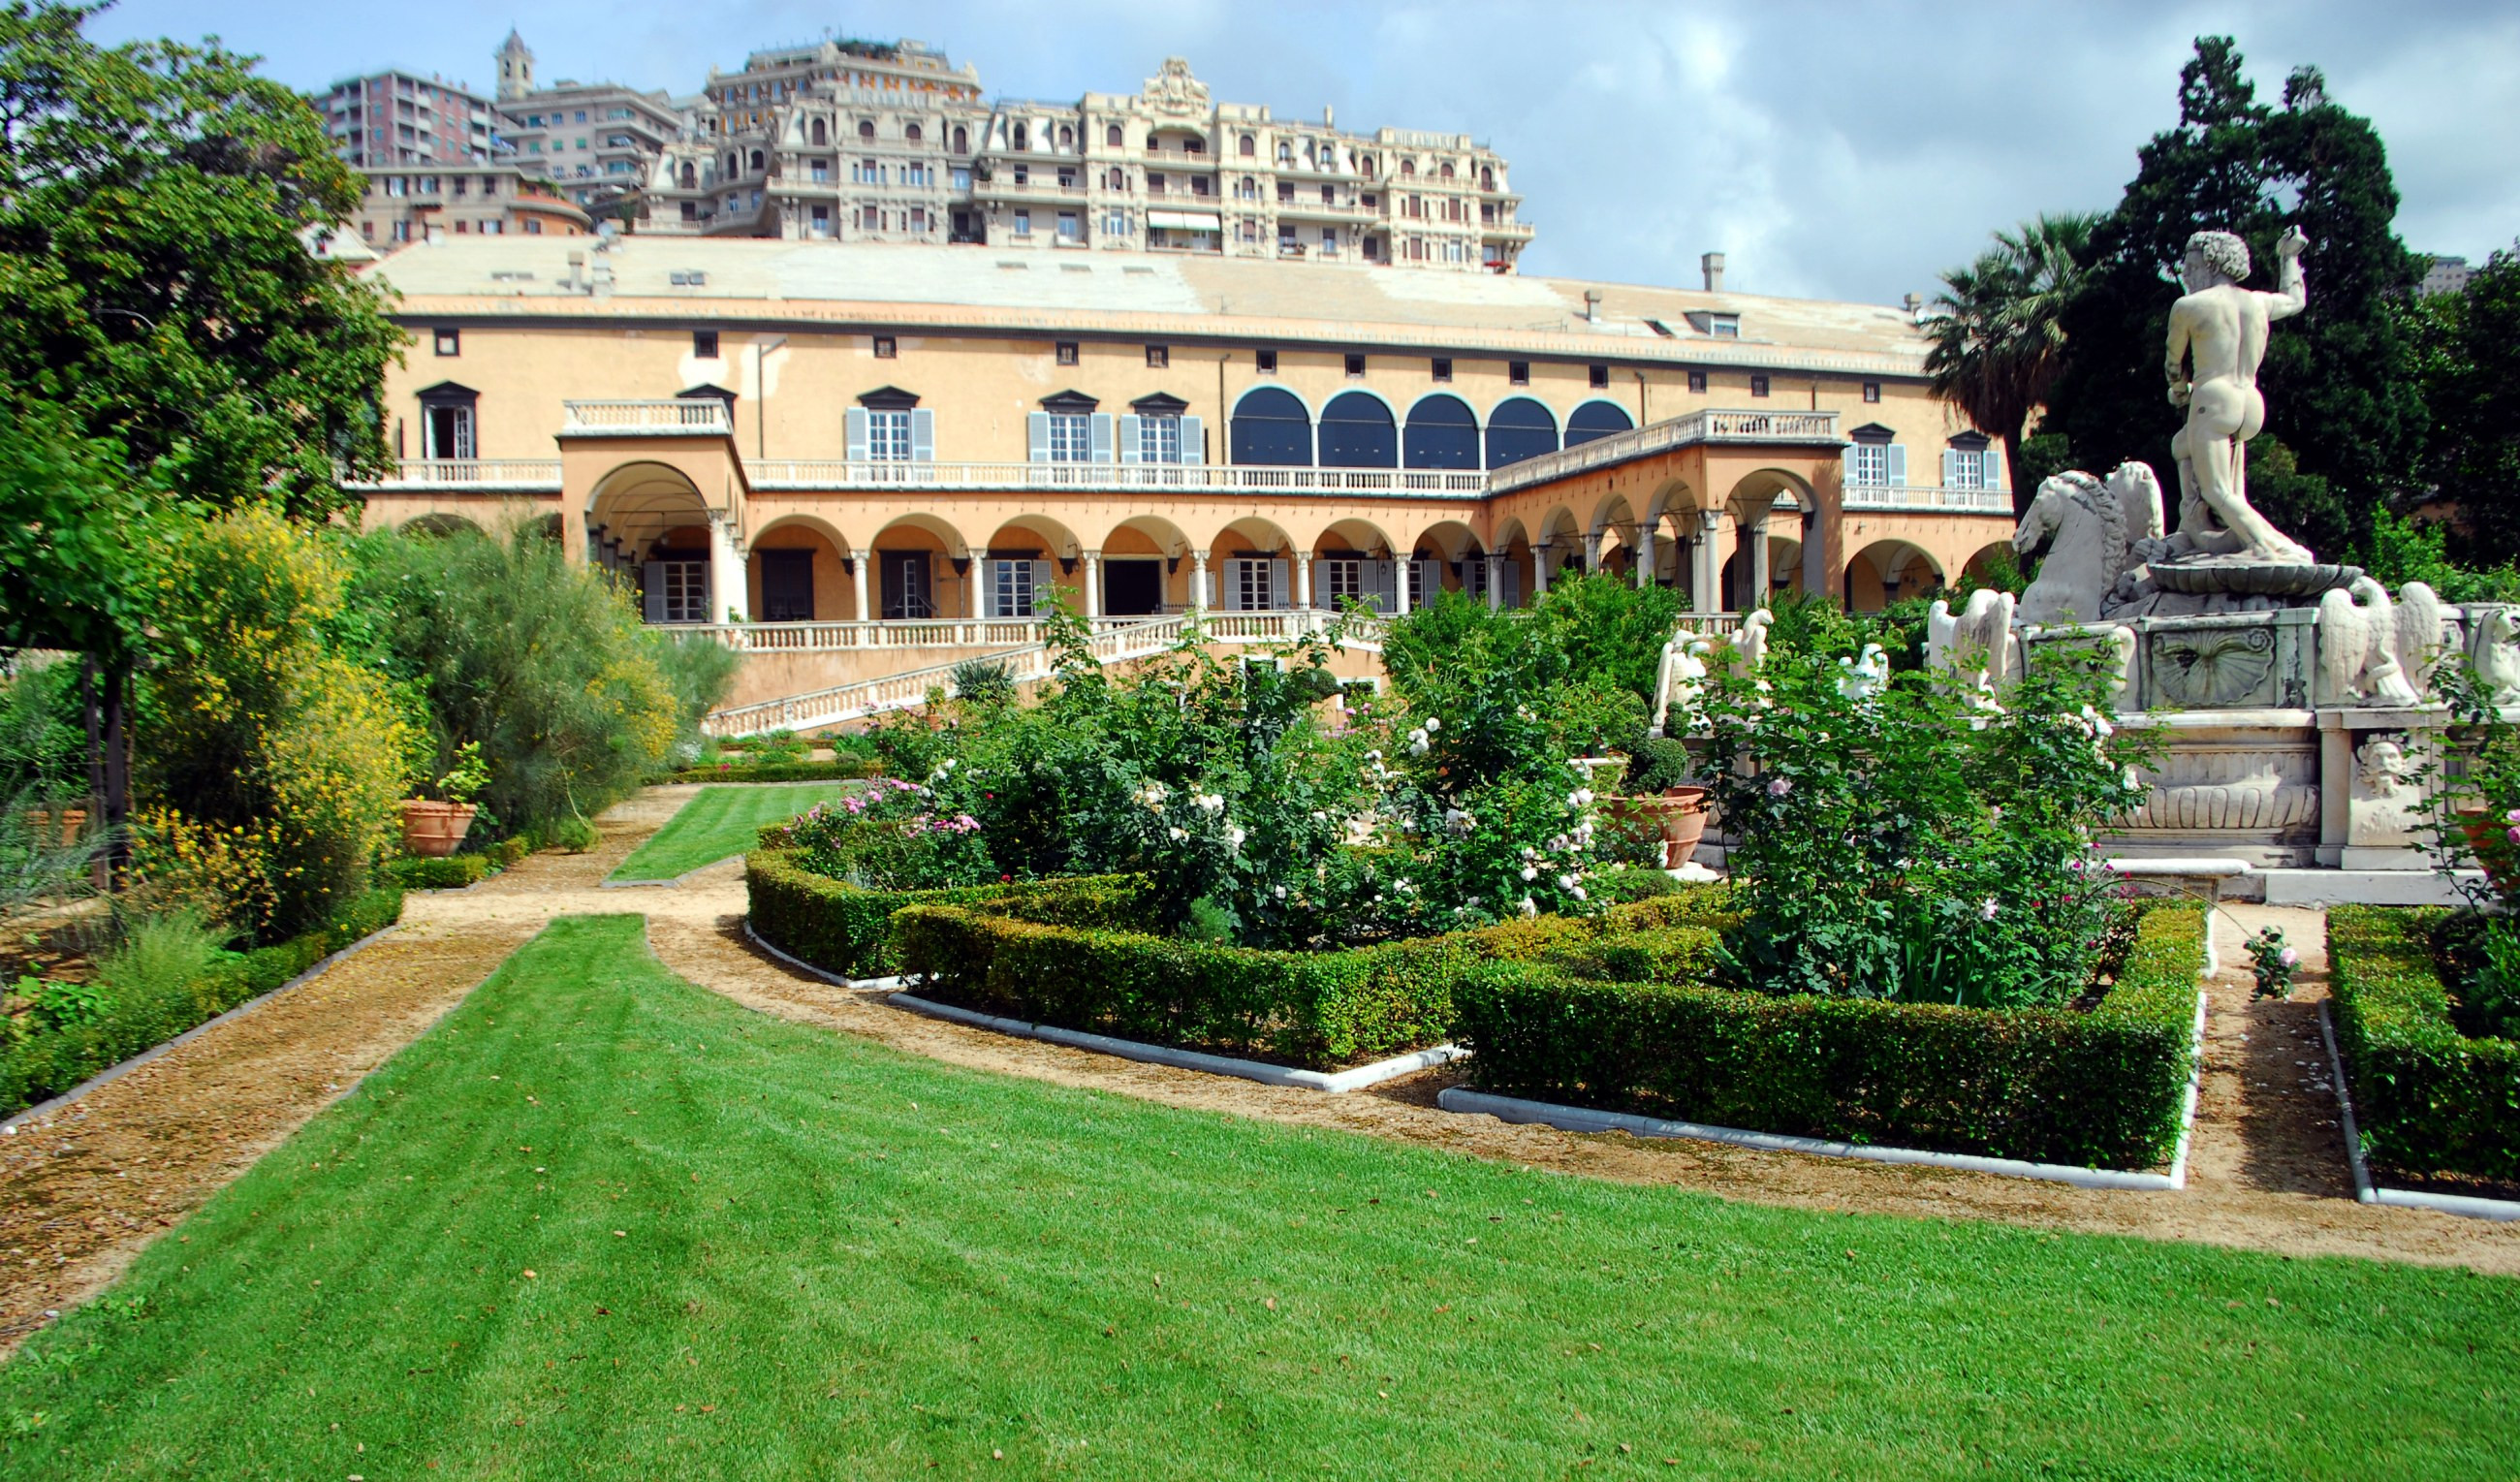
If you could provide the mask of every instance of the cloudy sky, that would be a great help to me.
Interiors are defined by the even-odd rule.
[[[1638,283],[1693,283],[1700,251],[1728,251],[1734,289],[1892,302],[1978,249],[1990,230],[2042,210],[2113,204],[2145,137],[2176,120],[2176,72],[2200,31],[2235,35],[2267,99],[2300,64],[2324,68],[2331,97],[2378,124],[2404,200],[2399,230],[2411,247],[2479,259],[2520,233],[2520,5],[2323,0],[2059,4],[1765,3],[1408,3],[1192,0],[860,0],[844,5],[777,0],[507,0],[367,6],[289,0],[126,0],[91,27],[101,38],[215,33],[300,88],[391,65],[491,88],[493,51],[514,22],[535,49],[543,78],[612,79],[686,95],[753,49],[824,35],[915,36],[975,66],[993,95],[1072,100],[1085,91],[1134,91],[1165,55],[1185,55],[1218,97],[1310,118],[1331,106],[1341,125],[1467,131],[1506,154],[1538,233],[1524,271]]]

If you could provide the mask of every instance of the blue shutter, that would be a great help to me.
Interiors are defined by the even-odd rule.
[[[1113,463],[1113,418],[1111,414],[1093,413],[1089,420],[1090,456],[1093,464],[1107,465]]]
[[[911,455],[914,462],[932,463],[935,457],[934,413],[932,409],[913,409],[910,414]]]
[[[2001,450],[1991,447],[1984,452],[1984,487],[1991,490],[2002,489],[2003,459]]]
[[[1038,617],[1046,614],[1052,592],[1052,562],[1046,560],[1032,561],[1032,616]]]
[[[1887,446],[1887,483],[1893,487],[1905,487],[1908,483],[1908,471],[1907,448],[1902,444],[1894,442]]]
[[[1050,434],[1051,425],[1049,414],[1036,412],[1027,416],[1028,461],[1036,464],[1049,463],[1051,454]]]
[[[1282,559],[1276,559],[1269,561],[1268,607],[1274,610],[1286,608],[1289,605],[1289,561]]]
[[[844,422],[845,456],[849,463],[862,463],[867,461],[870,435],[870,420],[868,411],[862,408],[854,408],[846,410]]]
[[[1180,440],[1179,461],[1186,464],[1203,464],[1207,462],[1202,419],[1184,415],[1179,420]]]
[[[1856,488],[1860,482],[1860,469],[1859,456],[1862,450],[1862,444],[1848,446],[1842,456],[1842,487]]]
[[[1946,488],[1959,487],[1961,483],[1960,461],[1963,455],[1959,450],[1946,449],[1942,456],[1942,469],[1941,485]]]
[[[1142,418],[1133,414],[1122,414],[1117,420],[1118,461],[1123,464],[1135,464],[1142,461]]]

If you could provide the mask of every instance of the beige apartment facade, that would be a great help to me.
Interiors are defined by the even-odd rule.
[[[654,161],[684,130],[683,117],[667,94],[607,82],[584,83],[564,78],[545,86],[536,81],[534,54],[514,29],[495,56],[499,73],[497,109],[503,157],[552,181],[556,190],[578,206],[603,215],[623,197],[635,195],[644,185]]]
[[[415,343],[385,391],[398,474],[362,491],[371,524],[551,518],[571,554],[623,571],[655,622],[768,625],[1032,622],[1056,591],[1103,621],[1195,608],[1224,613],[1329,608],[1350,598],[1394,612],[1447,589],[1519,605],[1568,567],[1607,569],[1684,589],[1700,611],[1739,610],[1774,591],[1831,591],[1863,609],[1950,581],[2004,544],[2013,526],[2000,451],[1925,392],[1921,336],[1899,309],[1508,277],[1479,277],[1437,294],[1379,268],[1204,259],[1056,258],[901,247],[626,237],[559,245],[508,238],[412,246],[367,270],[394,286]]]
[[[585,237],[594,227],[588,211],[561,196],[556,186],[542,175],[512,163],[477,162],[361,169],[365,187],[359,206],[347,224],[369,247],[387,251],[398,246],[444,238],[518,236]]]

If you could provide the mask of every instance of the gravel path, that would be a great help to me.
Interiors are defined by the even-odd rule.
[[[1133,1062],[931,1020],[786,968],[744,940],[742,862],[729,860],[669,888],[605,889],[600,882],[696,788],[662,786],[605,815],[603,846],[582,856],[538,856],[468,891],[412,895],[401,928],[314,981],[99,1090],[0,1146],[0,1350],[111,1280],[137,1251],[438,1019],[547,921],[562,914],[645,913],[658,956],[679,974],[756,1010],[850,1033],[948,1064],[1127,1095],[1173,1105],[1356,1132],[1560,1171],[1804,1208],[2004,1221],[2038,1227],[2211,1242],[2297,1255],[2343,1254],[2520,1274],[2520,1227],[2355,1203],[2316,1015],[2326,978],[2321,920],[2316,912],[2238,906],[2216,923],[2227,971],[2212,985],[2202,1089],[2187,1190],[2176,1192],[2090,1190],[2020,1180],[1608,1135],[1581,1136],[1436,1110],[1433,1098],[1459,1071],[1442,1070],[1335,1098]],[[2291,1003],[2253,1003],[2239,939],[2262,924],[2280,924],[2307,959]]]

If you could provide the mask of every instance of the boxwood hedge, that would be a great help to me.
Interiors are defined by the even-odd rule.
[[[764,847],[745,856],[751,927],[763,940],[793,957],[831,972],[852,977],[878,976],[897,970],[886,933],[889,917],[908,906],[988,904],[992,909],[1083,925],[1140,924],[1147,882],[1137,876],[1097,876],[925,890],[888,891],[867,889],[804,870],[791,851]]]
[[[2452,999],[2435,943],[2452,914],[2438,909],[2338,907],[2328,914],[2327,938],[2336,1022],[2364,1152],[2378,1162],[2408,1173],[2464,1175],[2500,1181],[2520,1181],[2520,1045],[2508,1039],[2464,1037],[2453,1022]]]
[[[1993,1010],[1868,1000],[1768,995],[1700,986],[1581,980],[1562,968],[1584,952],[1464,979],[1455,990],[1456,1036],[1474,1052],[1469,1070],[1479,1089],[1503,1095],[1759,1131],[2090,1166],[2139,1168],[2163,1163],[2175,1149],[2187,1080],[2205,918],[2197,910],[2164,907],[2146,912],[2113,988],[2090,1010]],[[1673,931],[1639,949],[1647,967],[1694,950]],[[1594,949],[1598,967],[1630,966],[1615,950]]]

